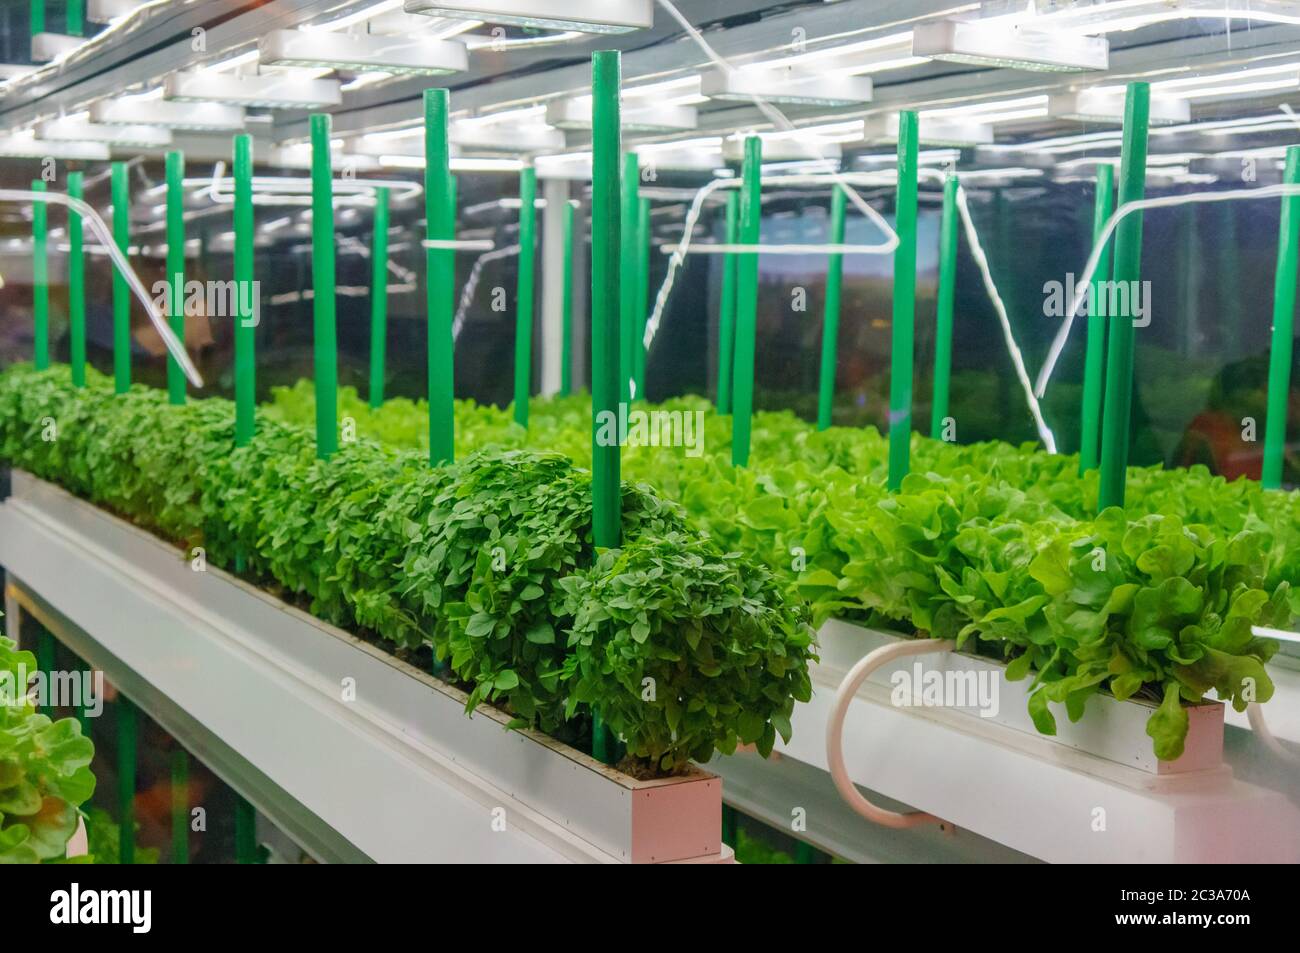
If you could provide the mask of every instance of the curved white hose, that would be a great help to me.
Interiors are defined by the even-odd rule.
[[[1046,360],[1038,376],[1035,389],[1038,396],[1043,396],[1069,336],[1075,317],[1099,264],[1101,253],[1120,221],[1129,215],[1147,209],[1176,206],[1187,203],[1200,203],[1247,200],[1300,194],[1300,185],[1278,184],[1247,189],[1238,189],[1215,192],[1197,192],[1166,196],[1127,203],[1118,207],[1107,221],[1088,259],[1081,277],[1077,282],[1062,325],[1053,341]]]
[[[1264,719],[1262,707],[1259,703],[1252,702],[1247,705],[1247,715],[1250,726],[1263,745],[1276,755],[1283,762],[1292,765],[1300,765],[1300,758],[1283,746],[1271,732]]]
[[[462,292],[453,321],[453,342],[458,339],[466,319],[468,307],[472,304],[481,275],[483,267],[492,261],[519,254],[522,248],[519,243],[489,251],[479,256],[475,261]]]
[[[943,823],[941,819],[924,812],[899,813],[880,808],[862,795],[848,774],[843,755],[843,725],[849,707],[861,685],[876,669],[898,658],[929,653],[953,651],[955,643],[949,640],[916,639],[892,643],[874,650],[857,662],[839,686],[827,724],[826,745],[828,766],[835,786],[842,798],[856,813],[873,822],[894,829],[904,829],[922,825]]]
[[[1014,337],[1006,307],[994,283],[988,261],[979,239],[971,216],[965,191],[959,184],[956,193],[956,202],[973,258],[978,266],[987,292],[992,302],[1003,332],[1004,340],[1019,382],[1024,393],[1037,430],[1047,452],[1053,454],[1057,453],[1057,446],[1052,431],[1045,421],[1038,399],[1042,393],[1035,394],[1022,354]]]
[[[126,257],[114,240],[109,228],[93,207],[83,201],[58,192],[39,192],[15,189],[0,189],[0,201],[51,203],[64,206],[82,217],[108,254],[114,266],[127,282],[131,290],[144,307],[149,318],[170,354],[177,362],[190,382],[196,387],[204,387],[203,379],[182,344],[170,328],[166,319],[146,290],[142,282],[130,266]]]

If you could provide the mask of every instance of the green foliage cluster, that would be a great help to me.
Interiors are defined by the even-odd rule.
[[[94,752],[93,743],[81,734],[79,722],[71,717],[55,721],[37,712],[27,699],[27,679],[38,670],[34,654],[17,650],[15,642],[0,636],[0,678],[3,682],[3,697],[0,701],[0,863],[37,863],[61,859],[78,825],[78,807],[92,796],[96,781],[89,768]]]
[[[833,615],[957,640],[964,647],[1007,661],[1009,678],[1034,677],[1030,711],[1041,732],[1056,732],[1051,704],[1062,704],[1071,720],[1081,717],[1087,698],[1101,689],[1121,698],[1140,696],[1161,704],[1147,726],[1157,755],[1170,760],[1182,752],[1188,717],[1179,701],[1198,701],[1211,689],[1240,710],[1251,700],[1266,702],[1274,689],[1263,666],[1277,643],[1252,636],[1251,625],[1289,625],[1300,613],[1300,494],[1265,490],[1252,480],[1226,481],[1204,469],[1129,468],[1126,508],[1097,513],[1098,473],[1078,474],[1078,457],[996,442],[956,445],[913,435],[911,473],[898,494],[887,493],[888,441],[872,428],[816,429],[786,411],[755,413],[750,468],[730,466],[730,422],[699,398],[680,398],[658,408],[705,411],[705,454],[690,458],[678,448],[632,447],[624,449],[624,473],[676,501],[724,549],[758,557],[822,619]],[[510,422],[509,413],[467,404],[457,408],[469,423],[456,434],[465,450],[484,445],[549,447],[585,462],[590,454],[588,397],[533,401],[528,432]],[[424,407],[407,401],[373,412],[347,390],[340,401],[362,432],[417,446]],[[313,419],[310,391],[300,386],[277,393],[270,412],[286,419]]]
[[[745,742],[769,752],[776,730],[787,735],[794,699],[808,699],[812,634],[805,609],[789,602],[763,565],[720,548],[690,523],[680,508],[641,485],[623,485],[623,547],[602,555],[591,543],[589,474],[559,454],[497,449],[475,453],[451,466],[430,469],[423,453],[395,450],[367,440],[347,444],[328,461],[317,460],[311,430],[264,419],[249,446],[233,447],[233,405],[215,398],[172,407],[160,391],[137,386],[120,396],[97,374],[83,391],[72,387],[65,367],[42,372],[16,366],[0,374],[0,457],[181,543],[205,546],[208,562],[229,567],[241,553],[249,572],[307,600],[313,613],[342,626],[366,629],[400,647],[430,646],[470,691],[469,708],[485,700],[503,705],[522,723],[554,732],[596,708],[635,756],[666,772]],[[602,601],[616,588],[622,601],[618,615],[605,615]],[[56,440],[41,439],[49,421],[57,428]]]

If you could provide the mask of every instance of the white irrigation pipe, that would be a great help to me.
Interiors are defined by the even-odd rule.
[[[824,244],[760,245],[715,243],[693,243],[691,237],[706,199],[715,190],[738,185],[733,179],[715,179],[699,190],[685,220],[682,239],[672,251],[669,267],[646,325],[643,345],[648,348],[653,341],[674,282],[677,269],[688,252],[712,254],[737,253],[782,254],[884,254],[875,246],[844,244]],[[1053,432],[1047,424],[1029,376],[1023,355],[1014,336],[1006,307],[997,288],[970,212],[964,187],[958,184],[957,204],[966,237],[1001,326],[1005,343],[1040,438],[1049,453],[1057,453],[1057,446]],[[835,178],[824,174],[794,174],[767,178],[764,182],[788,185],[823,185]],[[895,172],[851,174],[847,177],[861,186],[896,180]],[[918,169],[918,178],[942,182],[946,174],[934,169]]]
[[[357,205],[368,207],[373,203],[376,191],[381,188],[393,190],[393,200],[407,200],[423,193],[422,185],[405,180],[359,179],[354,177],[332,179],[333,204],[342,206]],[[250,180],[254,203],[265,205],[310,205],[312,200],[312,179],[308,177],[282,176],[252,176]],[[234,203],[234,179],[224,176],[225,162],[219,161],[214,164],[212,178],[187,180],[182,184],[207,186],[202,189],[214,203],[225,205]]]
[[[471,239],[467,240],[445,239],[426,239],[419,242],[424,249],[463,251],[476,251],[487,252],[495,249],[495,242],[490,239]]]
[[[863,682],[878,668],[901,657],[932,653],[951,652],[955,646],[953,640],[918,639],[895,642],[872,651],[858,661],[845,677],[836,692],[827,722],[826,735],[826,748],[828,768],[835,786],[842,798],[856,813],[877,824],[894,829],[905,829],[928,824],[943,824],[942,820],[930,814],[922,812],[899,813],[881,808],[862,795],[848,773],[843,754],[843,729],[848,710]]]
[[[1058,452],[1053,432],[1045,421],[1039,401],[1042,392],[1035,394],[1021,351],[1014,337],[1007,309],[994,282],[988,260],[980,242],[969,208],[966,192],[959,182],[956,192],[956,203],[971,253],[980,271],[986,291],[992,303],[1002,329],[1004,340],[1039,435],[1048,453],[1054,454]]]
[[[520,254],[521,245],[515,244],[484,253],[476,259],[461,296],[453,322],[453,341],[457,340],[465,322],[467,311],[474,298],[483,267],[492,261]]]
[[[144,307],[149,319],[160,336],[169,353],[177,362],[190,382],[199,389],[204,386],[203,380],[182,344],[171,329],[166,319],[114,240],[109,228],[93,207],[83,201],[58,192],[38,192],[15,189],[0,189],[0,201],[24,203],[39,202],[61,205],[80,215],[106,250],[114,266],[126,281],[131,290]]]
[[[1087,261],[1083,273],[1077,282],[1065,318],[1054,340],[1036,382],[1036,392],[1039,397],[1043,396],[1069,336],[1075,317],[1099,264],[1101,253],[1120,221],[1131,214],[1148,209],[1177,206],[1182,204],[1233,201],[1300,195],[1300,185],[1279,184],[1246,189],[1238,189],[1215,192],[1195,192],[1130,202],[1120,206],[1107,221]]]

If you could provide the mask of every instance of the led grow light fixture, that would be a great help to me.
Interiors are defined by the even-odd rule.
[[[866,77],[808,72],[791,68],[756,69],[714,70],[702,77],[701,93],[711,99],[726,101],[752,101],[759,99],[778,104],[824,106],[828,107],[857,105],[872,101],[872,81]]]
[[[89,115],[91,122],[105,124],[145,124],[178,130],[201,131],[239,131],[245,128],[245,111],[242,107],[215,103],[169,102],[154,98],[129,97],[100,101],[91,105]]]
[[[37,137],[50,141],[99,142],[115,145],[148,148],[169,146],[173,140],[169,129],[154,125],[128,124],[109,125],[68,118],[61,118],[38,123],[35,129]]]
[[[92,142],[55,142],[39,139],[30,133],[19,133],[10,135],[0,134],[0,157],[72,159],[85,160],[107,160],[111,157],[108,144]]]
[[[259,40],[258,60],[262,66],[309,67],[348,70],[358,72],[378,70],[397,75],[444,75],[468,69],[467,49],[462,42],[421,37],[356,34],[324,31],[273,30]]]
[[[461,120],[450,123],[449,138],[451,143],[471,149],[522,153],[565,148],[565,136],[561,130],[538,122],[525,125],[518,125],[502,123],[488,123]]]
[[[404,12],[457,19],[472,19],[493,23],[545,29],[568,30],[590,33],[615,34],[650,28],[653,24],[653,0],[406,0]]]
[[[633,106],[625,103],[621,117],[623,130],[642,132],[672,132],[696,129],[698,120],[696,108],[688,106]],[[590,130],[592,126],[592,109],[590,96],[551,101],[547,106],[545,117],[546,124],[562,130]]]
[[[991,124],[936,117],[928,117],[918,123],[919,141],[922,145],[959,148],[986,145],[993,143],[993,129]],[[863,126],[863,139],[871,145],[897,144],[899,132],[899,116],[897,112],[865,118]]]
[[[41,32],[33,35],[31,39],[31,58],[33,62],[40,63],[51,62],[68,54],[87,41],[83,38],[49,32]]]
[[[1023,27],[954,20],[943,20],[938,22],[917,24],[912,33],[912,54],[942,61],[1035,71],[1060,72],[1108,69],[1109,44],[1105,38],[1030,30]]]
[[[175,73],[167,77],[164,87],[164,100],[184,102],[212,102],[233,105],[273,108],[317,109],[341,105],[340,83],[335,80],[272,75],[250,76],[203,71]]]
[[[1122,91],[1098,90],[1085,90],[1077,92],[1049,95],[1048,114],[1055,118],[1080,122],[1122,124],[1124,116],[1125,96]],[[1149,124],[1154,125],[1169,125],[1188,122],[1190,118],[1190,108],[1186,100],[1168,97],[1151,96],[1149,110]]]

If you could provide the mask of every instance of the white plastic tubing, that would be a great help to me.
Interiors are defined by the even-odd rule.
[[[21,203],[34,202],[62,205],[81,216],[108,254],[114,266],[127,282],[132,292],[141,303],[168,351],[194,386],[200,388],[204,386],[203,380],[182,344],[170,328],[165,317],[147,292],[141,280],[131,267],[126,257],[113,239],[109,228],[93,207],[78,199],[56,192],[41,192],[13,189],[0,189],[0,201]]]
[[[1082,276],[1078,281],[1064,320],[1054,339],[1046,360],[1039,374],[1035,389],[1037,396],[1043,396],[1067,341],[1083,297],[1099,264],[1101,251],[1120,222],[1129,215],[1143,210],[1177,206],[1181,204],[1233,201],[1300,195],[1300,186],[1287,184],[1273,185],[1213,192],[1194,192],[1141,200],[1121,205],[1109,218],[1087,261]]]
[[[692,245],[692,236],[707,198],[719,189],[739,187],[735,179],[714,179],[697,192],[685,218],[682,237],[670,258],[668,269],[646,324],[643,346],[649,348],[656,334],[679,268],[688,252],[695,251],[776,254],[887,254],[894,250],[883,245],[813,244],[776,245]],[[1046,422],[1029,376],[1023,355],[1014,336],[1007,309],[994,281],[989,264],[971,215],[965,190],[958,184],[957,205],[966,238],[999,322],[1006,347],[1041,441],[1049,453],[1057,453],[1057,445],[1052,431]],[[896,181],[896,172],[889,171],[869,173],[825,173],[781,174],[764,178],[764,184],[774,186],[818,186],[830,183],[847,187],[846,183],[868,186],[889,185]],[[942,183],[946,174],[936,169],[919,169],[917,178]]]
[[[826,745],[828,766],[834,785],[844,801],[859,815],[877,824],[894,829],[904,829],[924,825],[942,823],[941,819],[924,812],[899,813],[881,808],[862,795],[848,773],[843,756],[843,731],[846,714],[861,685],[875,670],[899,658],[917,655],[952,651],[956,644],[950,640],[916,639],[895,642],[872,651],[857,662],[845,677],[837,690],[830,715],[827,720]]]

